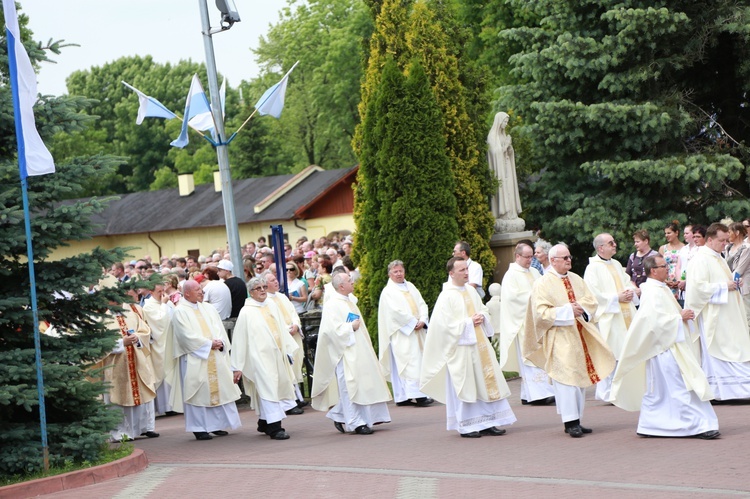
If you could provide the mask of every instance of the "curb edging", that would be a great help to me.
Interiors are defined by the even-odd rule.
[[[99,483],[116,478],[121,477],[142,471],[148,466],[148,459],[143,449],[135,449],[130,455],[112,462],[89,468],[21,483],[0,487],[0,498],[25,498],[48,494]]]

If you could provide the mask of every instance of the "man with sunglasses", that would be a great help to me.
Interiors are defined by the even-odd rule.
[[[598,306],[597,300],[581,277],[569,271],[571,267],[571,255],[565,244],[557,244],[550,249],[549,256],[551,264],[549,270],[533,286],[525,325],[524,354],[527,359],[546,372],[553,381],[557,410],[564,424],[565,432],[574,438],[580,438],[585,434],[592,433],[592,429],[583,427],[580,422],[585,404],[585,388],[601,381],[611,374],[615,366],[614,356],[594,324]]]
[[[595,319],[600,335],[606,340],[617,361],[628,329],[636,312],[636,307],[639,303],[637,295],[640,291],[634,285],[620,263],[614,257],[617,251],[617,245],[612,235],[608,233],[601,233],[594,238],[593,245],[597,254],[589,259],[589,263],[584,274],[584,281],[596,298],[598,303]],[[605,401],[609,400],[612,379],[611,375],[597,384],[596,393],[596,398]]]
[[[713,439],[719,437],[718,420],[709,400],[713,397],[713,393],[703,372],[689,345],[691,321],[696,317],[691,309],[682,309],[665,283],[668,277],[668,266],[661,254],[645,258],[643,263],[648,279],[641,286],[642,304],[629,329],[613,379],[611,395],[611,401],[617,406],[629,411],[640,411],[637,434],[644,437],[692,437],[704,439]]]

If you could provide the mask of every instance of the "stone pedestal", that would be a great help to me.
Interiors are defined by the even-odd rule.
[[[522,231],[519,232],[495,233],[490,240],[490,246],[496,258],[497,262],[493,274],[492,282],[502,283],[502,279],[505,273],[508,269],[509,264],[515,261],[514,251],[516,246],[521,239],[529,239],[533,241],[537,239],[532,231]]]

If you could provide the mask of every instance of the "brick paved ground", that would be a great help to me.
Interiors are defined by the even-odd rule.
[[[304,415],[288,417],[283,424],[292,437],[286,441],[274,441],[255,431],[256,415],[247,409],[241,412],[243,427],[228,436],[201,443],[185,432],[182,416],[157,419],[158,439],[136,441],[136,446],[145,450],[151,466],[143,473],[46,497],[79,499],[111,497],[134,498],[242,497],[369,498],[435,498],[531,495],[535,497],[575,498],[600,497],[641,498],[645,496],[670,498],[750,496],[750,482],[747,471],[747,450],[750,446],[749,406],[744,404],[716,406],[722,438],[710,442],[694,439],[645,439],[635,436],[637,415],[594,400],[590,388],[583,423],[595,432],[577,440],[565,435],[554,407],[521,406],[519,381],[510,381],[511,403],[518,419],[505,436],[465,439],[445,430],[445,409],[441,404],[426,408],[390,406],[393,423],[378,426],[373,436],[340,435],[323,413],[308,409]]]

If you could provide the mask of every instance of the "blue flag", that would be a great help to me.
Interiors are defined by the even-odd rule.
[[[37,90],[36,77],[29,57],[21,41],[18,19],[14,0],[2,0],[6,27],[7,44],[9,60],[10,82],[13,102],[19,166],[21,178],[25,179],[29,176],[41,175],[55,172],[55,166],[52,156],[40,137],[36,127],[33,106],[37,99]]]
[[[280,116],[283,109],[288,79],[290,74],[299,62],[298,60],[278,83],[268,89],[255,104],[255,107],[260,115],[270,115],[278,119]]]
[[[189,142],[188,135],[188,127],[190,119],[196,116],[210,111],[210,104],[196,73],[192,79],[191,86],[186,101],[181,132],[178,138],[171,142],[171,146],[182,148],[186,146]]]
[[[153,117],[170,119],[178,117],[173,112],[156,99],[147,95],[124,81],[120,82],[136,93],[139,99],[139,107],[137,117],[136,124],[140,125],[146,117]]]

